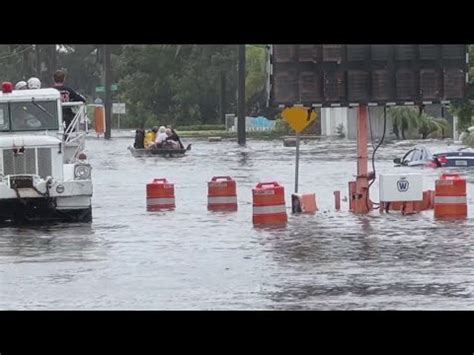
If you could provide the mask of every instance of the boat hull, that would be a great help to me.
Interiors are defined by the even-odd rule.
[[[138,157],[161,156],[169,157],[178,156],[184,156],[186,152],[191,149],[169,149],[165,148],[155,149],[137,149],[132,147],[128,147],[134,157]]]

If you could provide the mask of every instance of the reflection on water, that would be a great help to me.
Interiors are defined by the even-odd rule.
[[[133,158],[127,148],[131,140],[117,139],[108,142],[91,138],[88,142],[89,157],[94,169],[93,224],[85,224],[0,228],[0,308],[5,309],[474,309],[472,247],[474,169],[465,170],[468,183],[469,218],[464,221],[435,221],[431,211],[409,216],[392,213],[381,215],[376,211],[366,217],[349,214],[347,199],[339,213],[333,210],[333,191],[340,190],[343,201],[347,194],[347,183],[355,174],[355,144],[343,140],[331,142],[327,140],[306,141],[301,145],[300,192],[316,192],[319,211],[316,215],[290,215],[286,227],[256,228],[252,225],[252,188],[260,181],[277,181],[284,186],[288,211],[294,176],[294,148],[285,148],[281,141],[249,141],[243,149],[234,142],[210,143],[198,140],[192,141],[194,149],[181,159],[153,158]],[[218,213],[207,211],[207,180],[216,175],[231,175],[237,180],[238,212]],[[175,184],[177,207],[175,211],[148,213],[145,207],[145,185],[156,177],[166,177]],[[424,189],[432,188],[441,171],[421,168],[393,168],[392,159],[404,153],[414,142],[398,142],[385,145],[377,152],[377,172],[418,172],[424,175]],[[378,201],[378,181],[371,189],[372,200]]]

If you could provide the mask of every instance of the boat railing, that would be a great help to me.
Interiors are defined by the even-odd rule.
[[[75,146],[77,143],[77,146],[73,155],[73,160],[76,159],[80,152],[82,152],[85,148],[85,138],[88,132],[88,127],[87,110],[86,105],[82,102],[69,102],[65,103],[62,103],[62,107],[77,107],[77,111],[73,119],[69,125],[65,130],[63,137],[65,146]]]

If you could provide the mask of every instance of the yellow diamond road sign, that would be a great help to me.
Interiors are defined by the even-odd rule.
[[[282,112],[283,119],[285,120],[296,133],[300,133],[311,123],[316,120],[317,113],[307,108],[303,107],[293,107],[289,108],[285,108]]]

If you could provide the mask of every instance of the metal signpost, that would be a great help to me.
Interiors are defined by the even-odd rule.
[[[290,108],[283,109],[282,115],[284,119],[296,133],[296,145],[295,178],[295,193],[299,192],[298,191],[299,171],[299,159],[300,137],[300,133],[314,121],[316,120],[317,114],[312,109],[308,109],[301,107],[294,107]]]
[[[120,129],[120,115],[126,113],[126,107],[125,103],[113,103],[112,108],[112,113],[118,115],[118,129]]]

